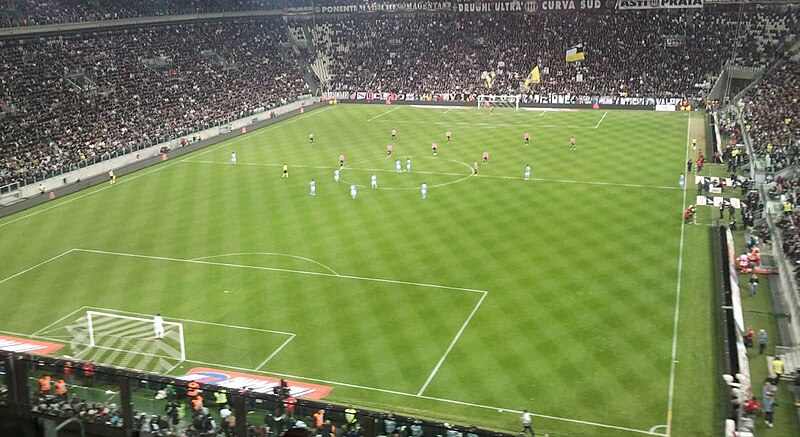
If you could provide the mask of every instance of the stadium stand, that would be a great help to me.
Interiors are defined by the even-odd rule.
[[[606,14],[512,14],[499,17],[446,13],[319,16],[313,26],[266,18],[229,25],[211,22],[68,35],[0,42],[0,63],[4,66],[0,94],[4,122],[0,127],[0,139],[3,143],[0,186],[58,172],[218,124],[253,111],[289,101],[311,89],[305,61],[328,92],[365,90],[426,93],[515,93],[535,62],[543,69],[542,83],[535,86],[538,93],[664,97],[702,96],[724,63],[733,58],[731,43],[736,32],[737,9],[718,5],[696,13],[676,14],[669,11],[618,11]],[[273,0],[207,1],[80,2],[72,0],[51,5],[47,0],[17,0],[5,11],[49,11],[35,22],[96,21],[98,12],[120,7],[119,17],[286,6]],[[786,14],[786,6],[747,6],[745,36],[756,43],[736,49],[736,64],[752,66],[767,65],[788,33],[797,33],[797,14]],[[586,41],[587,59],[579,65],[564,63],[564,48],[577,41]],[[280,47],[311,38],[307,55]],[[490,88],[480,77],[483,71],[500,71]],[[667,35],[681,35],[671,40],[675,47],[665,47]],[[660,38],[651,37],[654,27],[660,30]],[[571,27],[569,36],[558,30]]]
[[[0,64],[3,68],[0,96],[4,96],[4,121],[0,126],[0,142],[5,145],[0,152],[0,186],[40,174],[77,166],[99,157],[122,153],[138,145],[151,145],[212,126],[290,101],[308,92],[301,68],[295,59],[282,53],[278,43],[284,36],[275,19],[239,22],[234,26],[222,22],[147,28],[0,43]]]
[[[76,0],[11,0],[3,4],[4,8],[0,12],[0,27],[30,26],[112,20],[118,19],[221,12],[278,9],[293,6],[311,5],[311,1],[273,0],[145,0],[133,2],[122,0],[99,0],[95,2]]]
[[[421,94],[432,93],[516,93],[520,83],[537,63],[544,73],[542,83],[536,86],[537,92],[591,95],[678,96],[694,95],[709,87],[711,79],[733,56],[732,43],[736,34],[737,8],[715,7],[694,15],[675,14],[669,11],[617,11],[607,14],[534,15],[482,16],[439,14],[412,17],[400,16],[334,18],[318,19],[314,31],[320,56],[311,62],[329,65],[332,89],[340,91],[375,90]],[[760,6],[748,8],[743,21],[747,22],[745,37],[757,43],[737,48],[735,63],[759,68],[768,64],[785,35],[797,32],[797,14],[786,15],[782,7],[766,8]],[[585,42],[586,60],[579,65],[564,63],[564,48],[579,42]],[[479,78],[487,70],[502,70],[489,91]],[[669,35],[678,36],[670,40],[674,47],[665,47]],[[661,36],[653,39],[652,29],[659,29]],[[576,82],[576,73],[582,74],[583,82]]]

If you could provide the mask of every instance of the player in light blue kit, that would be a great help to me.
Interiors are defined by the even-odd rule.
[[[681,173],[680,176],[679,180],[679,184],[680,188],[684,188],[685,184],[685,178],[683,173]]]
[[[526,180],[526,181],[530,179],[531,172],[531,168],[530,164],[526,164],[525,170],[524,173],[524,180]]]
[[[337,168],[334,172],[334,179],[336,183],[339,183],[340,177],[340,170],[338,169]]]
[[[402,168],[400,159],[397,159],[396,162],[396,172],[398,173],[402,172]]]
[[[378,187],[377,181],[377,177],[376,175],[372,175],[371,178],[371,188],[373,189],[377,189]]]
[[[315,180],[313,179],[309,182],[310,188],[310,194],[311,196],[315,196],[316,187]]]
[[[236,154],[237,153],[233,152],[231,154],[231,162],[234,166],[235,165],[237,160]]]
[[[421,193],[423,201],[425,198],[426,200],[427,194],[427,189],[428,187],[426,183],[424,181],[421,186]]]
[[[354,184],[350,186],[350,192],[352,199],[356,199],[357,194],[357,190],[356,185],[354,185]]]
[[[410,173],[411,171],[411,159],[409,158],[407,158],[406,169],[407,167],[407,172]]]

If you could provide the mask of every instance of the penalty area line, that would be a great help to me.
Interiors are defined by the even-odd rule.
[[[487,296],[488,292],[484,292],[460,328],[444,353],[441,357],[417,394],[417,396],[421,396],[427,388],[435,376],[464,331],[479,308]]]
[[[598,122],[595,126],[594,129],[600,128],[599,127],[607,115],[608,113],[608,111],[606,111]]]

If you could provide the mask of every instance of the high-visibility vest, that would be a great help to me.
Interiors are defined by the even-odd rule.
[[[50,392],[51,388],[51,379],[48,375],[39,379],[40,389],[41,392],[46,392],[44,393]]]
[[[227,403],[227,398],[226,391],[222,390],[214,393],[215,403],[218,405],[223,405]]]
[[[66,395],[67,391],[67,385],[65,381],[63,380],[58,380],[55,384],[55,386],[56,394],[61,395]]]
[[[784,370],[783,362],[779,359],[775,359],[774,361],[773,359],[773,371],[779,376],[783,374]]]
[[[200,386],[199,383],[193,381],[188,384],[187,396],[191,397],[195,397],[199,394],[199,390]]]
[[[351,407],[346,409],[345,410],[345,415],[346,421],[348,424],[352,424],[356,422],[356,417],[357,410]]]
[[[321,427],[324,423],[324,415],[325,414],[320,411],[314,413],[313,416],[315,420],[315,426],[317,427]]]

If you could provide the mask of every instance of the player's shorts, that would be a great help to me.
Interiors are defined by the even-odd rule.
[[[288,170],[283,170],[283,174],[288,174]]]
[[[342,160],[340,160],[340,165],[343,165],[344,161]]]

